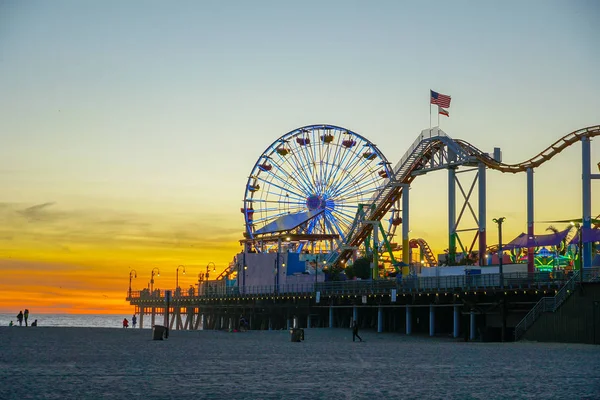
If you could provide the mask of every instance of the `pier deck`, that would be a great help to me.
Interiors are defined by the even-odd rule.
[[[173,291],[168,304],[169,318],[167,322],[165,315],[167,304],[164,290],[131,292],[127,299],[140,315],[140,327],[144,326],[144,317],[151,316],[151,326],[156,323],[156,315],[161,315],[170,329],[237,329],[240,316],[244,315],[251,329],[284,329],[292,327],[348,327],[351,319],[357,319],[362,327],[382,331],[428,332],[432,334],[453,334],[456,338],[462,331],[472,339],[483,335],[483,331],[503,327],[510,331],[531,308],[544,296],[554,296],[568,281],[571,276],[557,271],[556,273],[514,273],[492,274],[463,276],[418,277],[403,279],[328,282],[300,285],[241,287],[218,286],[218,282],[208,282],[199,290]]]

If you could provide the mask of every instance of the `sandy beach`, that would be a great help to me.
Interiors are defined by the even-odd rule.
[[[600,398],[600,346],[524,343],[498,344],[468,343],[442,338],[411,337],[362,331],[365,343],[353,342],[350,330],[307,329],[304,343],[291,343],[288,331],[254,331],[243,333],[208,331],[173,331],[167,341],[152,341],[150,330],[40,327],[35,328],[1,327],[0,332],[0,399],[124,399],[133,398],[156,399],[187,398],[214,399],[487,399],[521,398],[526,399]]]

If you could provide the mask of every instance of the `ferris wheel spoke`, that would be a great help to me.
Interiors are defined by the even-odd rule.
[[[352,174],[352,170],[344,176],[342,178],[337,184],[334,191],[338,191],[343,190],[345,185],[353,180],[359,181],[359,182],[364,180],[375,172],[369,168],[372,167],[367,163],[362,163],[361,167]]]
[[[353,216],[342,210],[336,208],[332,210],[328,208],[327,212],[330,218],[332,218],[336,220],[340,226],[344,225],[348,225],[348,223],[354,219]]]
[[[302,145],[297,144],[295,151],[291,151],[290,154],[295,161],[295,169],[299,176],[302,177],[306,187],[309,191],[314,188],[314,186],[310,177],[306,172],[305,168],[302,168],[302,162],[300,161],[301,155],[297,155],[300,151],[299,147]],[[313,194],[310,191],[309,194]],[[291,166],[291,161],[290,164]]]
[[[308,152],[310,156],[310,163],[314,166],[311,170],[312,174],[312,180],[314,184],[315,193],[321,193],[319,172],[318,161],[317,153],[320,148],[320,144],[319,135],[320,129],[313,127],[310,132],[311,138],[311,145]]]
[[[323,158],[324,160],[323,153],[327,150],[327,146],[324,141],[325,140],[320,140],[318,148],[319,153],[318,157],[319,163],[318,169],[319,191],[320,193],[324,193],[325,188],[324,185],[325,180],[324,179],[324,165]],[[322,134],[324,137],[329,134],[329,130],[324,129]],[[318,139],[321,139],[320,136]],[[316,160],[316,155],[315,158]]]
[[[342,211],[346,213],[347,215],[351,215],[353,220],[356,215],[357,210],[358,212],[358,205],[350,204],[337,204],[334,211]]]
[[[334,217],[331,216],[331,214],[327,213],[324,216],[324,220],[326,224],[330,226],[330,231],[337,232],[340,237],[344,242],[345,240],[345,235],[343,230],[337,223],[337,222]]]
[[[303,205],[306,203],[301,201],[295,202],[294,202],[287,200],[283,200],[286,198],[283,196],[279,196],[282,198],[277,200],[258,199],[254,199],[253,202],[254,203],[276,204],[288,204],[299,205]]]
[[[368,188],[368,190],[357,192],[352,193],[352,195],[344,195],[344,197],[335,198],[338,200],[345,201],[346,201],[351,199],[355,197],[361,197],[365,200],[363,201],[368,201],[367,197],[369,196],[367,195],[374,193],[378,191],[378,188]]]
[[[292,190],[297,192],[298,189],[303,190],[303,189],[294,178],[290,176],[287,172],[278,165],[275,165],[278,171],[283,172],[288,178],[289,179],[285,179],[277,174],[273,171],[268,171],[267,176],[269,176],[275,179],[276,179],[283,184],[291,188]],[[296,185],[295,187],[291,182],[295,183]]]
[[[285,197],[295,199],[301,201],[305,198],[300,193],[294,192],[289,189],[271,181],[267,181],[261,178],[260,181],[264,183],[261,193],[268,195],[268,194],[272,194],[273,196],[285,198]],[[280,189],[280,192],[273,191],[271,187]]]
[[[306,181],[302,175],[297,173],[298,169],[298,165],[292,164],[292,156],[293,152],[290,146],[290,152],[287,156],[283,156],[277,152],[275,152],[280,162],[276,164],[277,169],[288,177],[292,181],[296,183],[297,187],[303,191],[305,195],[309,196],[310,192],[310,184]],[[289,172],[286,165],[289,166]]]
[[[345,172],[345,174],[340,175],[340,179],[336,179],[333,184],[338,186],[346,179],[350,179],[355,175],[350,175],[353,171],[353,167],[361,163],[363,161],[357,151],[359,146],[355,145],[352,149],[348,149],[348,153],[346,153],[346,160],[342,160],[340,170]]]
[[[335,209],[331,212],[342,212],[346,213],[344,214],[349,216],[349,218],[354,219],[356,215],[357,209],[358,211],[358,206],[354,205],[336,205]]]
[[[258,177],[257,176],[257,180],[269,185],[269,186],[273,186],[280,189],[281,190],[286,193],[290,193],[297,197],[299,199],[303,197],[298,193],[289,191],[289,188],[285,188],[284,186],[281,186],[271,181],[266,181],[265,179]]]
[[[335,189],[331,191],[331,196],[336,196],[341,193],[345,193],[353,188],[359,188],[365,186],[373,186],[376,188],[380,187],[380,182],[381,177],[372,173],[368,174],[364,174],[360,176],[352,176],[345,180],[344,185],[338,185]]]
[[[309,234],[313,233],[318,222],[318,219],[316,218],[309,220],[308,223],[306,225],[305,231],[308,235]]]
[[[289,161],[289,160],[282,156],[277,153],[280,163],[275,164],[277,170],[288,177],[290,181],[295,182],[297,189],[302,190],[306,196],[309,195],[309,187],[304,180],[298,180],[297,175],[292,174],[295,170],[293,165]],[[288,164],[293,171],[287,171],[283,166],[286,164]]]
[[[334,144],[327,144],[329,145],[325,145],[324,156],[322,160],[324,167],[323,165],[322,179],[324,183],[324,190],[327,190],[329,173],[331,166],[332,168],[331,162],[332,152],[335,153],[337,150],[337,146],[333,152],[331,148],[335,146]]]
[[[344,222],[344,225],[350,225],[354,218],[354,216],[350,215],[339,210],[334,210],[336,211],[329,213],[332,215],[338,220]]]
[[[372,178],[368,180],[354,181],[348,182],[344,187],[336,189],[338,190],[330,195],[335,198],[337,198],[343,194],[344,198],[355,196],[365,188],[369,188],[374,192],[378,190],[378,185],[373,186],[373,183],[377,184],[378,178]]]
[[[332,134],[330,129],[324,129],[320,131],[317,138],[319,144],[318,149],[318,160],[315,153],[315,165],[318,165],[317,171],[318,188],[320,194],[324,194],[326,190],[327,182],[327,178],[328,158],[331,151],[332,145],[328,144],[327,140],[327,136]]]
[[[356,153],[357,145],[352,146],[354,147],[348,148],[344,148],[343,153],[341,159],[337,164],[336,168],[332,172],[332,179],[340,175],[339,174],[348,169],[348,167],[353,160]],[[354,140],[354,135],[349,135],[350,140]],[[341,147],[343,147],[343,140]],[[335,178],[334,181],[338,181]],[[343,133],[341,136],[344,137]]]
[[[338,181],[338,177],[342,176],[344,174],[344,170],[342,167],[342,165],[348,156],[348,153],[345,151],[343,151],[341,157],[342,157],[339,163],[338,162],[336,167],[335,164],[332,169],[328,178],[328,182],[336,182]]]
[[[325,182],[331,182],[331,178],[336,170],[336,161],[339,157],[340,152],[343,146],[341,145],[340,140],[343,135],[335,129],[336,137],[335,149],[332,156],[331,151],[328,154],[327,163],[328,167],[326,171]]]

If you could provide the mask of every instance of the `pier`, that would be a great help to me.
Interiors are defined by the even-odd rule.
[[[207,283],[201,294],[192,289],[187,292],[176,291],[170,296],[166,321],[167,291],[133,291],[127,299],[139,315],[139,325],[142,329],[146,323],[164,325],[173,330],[195,330],[199,329],[232,330],[237,329],[241,315],[248,321],[250,329],[261,330],[298,328],[348,328],[352,319],[356,319],[362,329],[371,329],[380,332],[401,332],[406,334],[445,335],[473,340],[514,340],[514,329],[541,300],[560,296],[568,298],[580,280],[579,273],[569,274],[558,272],[553,275],[546,273],[514,273],[467,276],[418,277],[412,279],[329,282],[298,285],[235,287]],[[600,268],[586,271],[585,282],[598,281],[600,274]]]

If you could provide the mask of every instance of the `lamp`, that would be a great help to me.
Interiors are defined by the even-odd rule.
[[[179,265],[176,270],[176,291],[179,287],[178,280],[179,270],[182,266],[183,268],[183,274],[185,274],[186,273],[184,265]]]
[[[502,237],[502,225],[506,218],[505,217],[502,217],[498,218],[494,218],[492,221],[498,225],[498,229],[499,243],[498,248],[499,264],[500,286],[501,290],[504,286],[503,275],[503,260]]]
[[[132,278],[137,278],[137,273],[135,269],[132,269],[129,273],[129,298],[131,298],[132,286],[131,288]],[[133,276],[132,274],[133,272]]]
[[[151,285],[150,289],[151,293],[153,292],[154,278],[155,275],[160,276],[160,273],[159,268],[156,267],[152,269],[151,274],[151,279],[150,283]],[[156,274],[155,272],[156,269]]]
[[[498,225],[499,247],[498,249],[499,253],[499,266],[500,288],[502,289],[504,288],[503,269],[503,261],[502,238],[502,225],[506,218],[504,216],[499,218],[494,218],[492,221]],[[503,342],[505,341],[506,325],[506,297],[502,297],[502,320],[501,341]]]
[[[213,267],[213,272],[217,271],[216,270],[216,264],[215,266],[214,262],[209,262],[206,267],[206,273],[205,275],[207,288],[208,286],[209,272],[209,268],[212,263]]]

